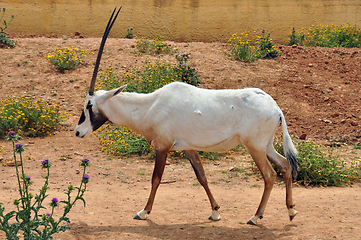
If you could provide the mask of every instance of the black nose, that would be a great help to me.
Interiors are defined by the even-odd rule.
[[[78,137],[79,137],[79,133],[80,135],[79,130],[78,132],[77,130],[75,135]]]

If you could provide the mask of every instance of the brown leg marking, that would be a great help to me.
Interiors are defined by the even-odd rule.
[[[194,170],[198,180],[205,190],[211,204],[212,210],[216,211],[220,208],[218,204],[216,202],[208,186],[208,184],[202,163],[197,151],[189,150],[184,150],[185,153],[189,159],[192,166]]]
[[[286,205],[289,211],[291,221],[297,213],[297,211],[293,210],[294,204],[293,205],[292,192],[292,169],[288,162],[286,158],[277,153],[274,149],[273,146],[269,146],[267,150],[267,156],[270,162],[271,162],[276,165],[276,166],[281,172],[285,181],[286,193]]]
[[[144,209],[148,214],[151,212],[157,190],[161,181],[165,166],[168,150],[155,150],[156,153],[155,166],[152,177],[152,185],[150,195],[147,203],[145,208]]]
[[[250,154],[252,157],[257,166],[261,172],[262,175],[265,183],[263,195],[260,203],[255,215],[248,222],[248,224],[257,225],[257,220],[258,218],[262,218],[264,212],[271,192],[276,178],[276,173],[273,169],[266,156],[266,153],[262,151],[252,150],[254,149],[248,149]]]

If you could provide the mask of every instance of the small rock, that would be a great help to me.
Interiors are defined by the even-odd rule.
[[[313,64],[311,63],[307,65],[310,67],[313,67]]]
[[[77,175],[78,174],[80,173],[80,170],[78,169],[75,170]]]
[[[356,121],[351,121],[351,125],[354,126],[358,126],[358,122]]]
[[[307,135],[306,133],[302,133],[299,137],[299,139],[304,140],[306,139]]]

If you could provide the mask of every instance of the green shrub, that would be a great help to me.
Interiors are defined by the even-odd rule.
[[[73,46],[71,50],[68,46],[64,51],[62,50],[56,49],[56,51],[52,52],[49,53],[47,57],[48,58],[48,62],[50,63],[57,68],[60,72],[65,73],[69,70],[72,69],[77,66],[80,61],[86,56],[84,52],[84,50],[80,50]]]
[[[136,49],[135,53],[140,54],[154,54],[152,55],[164,53],[166,54],[173,53],[177,50],[167,44],[162,37],[158,36],[156,36],[153,40],[149,40],[145,38],[136,41]]]
[[[342,24],[338,25],[318,25],[314,24],[307,30],[303,29],[297,33],[294,28],[293,28],[289,36],[289,40],[288,45],[292,45],[294,44],[308,46],[333,47],[360,47],[361,35],[361,29],[357,28],[356,25],[346,25]]]
[[[196,70],[195,68],[191,68],[188,64],[187,66],[186,64],[189,58],[190,54],[184,54],[180,55],[177,55],[175,56],[178,62],[178,64],[174,69],[175,74],[180,80],[181,81],[195,86],[199,84],[199,77],[197,73],[196,75]]]
[[[137,154],[141,155],[149,153],[152,149],[148,143],[145,138],[124,127],[112,126],[108,124],[103,129],[99,129],[93,134],[99,138],[99,144],[102,145],[102,152],[106,152],[106,153],[121,157],[122,156],[126,156],[130,154]]]
[[[42,136],[48,135],[55,130],[62,118],[59,111],[59,106],[55,104],[51,104],[42,100],[38,99],[31,99],[27,97],[14,97],[12,96],[0,102],[0,137],[4,137],[9,130],[15,131],[20,133],[25,136],[29,136],[33,137]]]
[[[353,161],[347,162],[340,157],[335,151],[335,148],[327,148],[326,153],[321,146],[316,144],[314,140],[307,140],[305,141],[296,141],[296,147],[299,154],[298,158],[299,172],[297,179],[299,181],[306,185],[340,186],[347,184],[352,184],[355,180],[359,180],[361,176],[361,168],[360,161]],[[284,153],[278,150],[282,150],[282,143],[275,142],[275,148],[280,154]],[[277,172],[279,173],[278,169],[274,167]]]
[[[0,8],[0,12],[2,12],[0,19],[0,24],[3,24],[3,26],[0,26],[0,43],[10,47],[15,47],[15,43],[6,36],[8,35],[5,31],[13,20],[14,19],[14,15],[12,15],[10,21],[2,20],[6,11],[6,8],[2,8],[1,10]]]
[[[247,32],[242,33],[238,37],[237,34],[233,34],[231,38],[229,39],[228,44],[230,53],[225,52],[228,56],[234,59],[241,61],[249,62],[253,62],[259,59],[268,58],[274,58],[282,54],[277,50],[275,45],[271,39],[270,34],[266,34],[264,29],[261,35],[250,37]]]

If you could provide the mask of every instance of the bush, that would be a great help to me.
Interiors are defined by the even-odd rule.
[[[35,137],[48,135],[55,130],[59,123],[63,118],[60,116],[59,107],[58,105],[49,103],[39,99],[34,100],[27,97],[14,97],[12,96],[0,102],[0,137],[4,137],[9,130],[20,132],[25,136]]]
[[[145,38],[141,39],[142,40],[137,40],[136,45],[136,49],[135,53],[140,54],[152,54],[152,55],[164,53],[166,54],[171,53],[173,53],[177,50],[167,44],[162,37],[158,36],[156,36],[153,40],[149,40]]]
[[[347,184],[351,184],[356,180],[360,179],[361,175],[361,161],[350,161],[349,163],[344,160],[335,152],[335,148],[327,148],[327,152],[323,151],[321,146],[316,144],[314,140],[307,140],[305,141],[296,141],[296,147],[299,154],[298,158],[299,172],[297,179],[299,181],[306,185],[340,186]],[[275,142],[275,149],[281,154],[283,154],[282,143]],[[275,167],[273,168],[279,173],[278,169]]]
[[[1,10],[0,8],[0,12],[2,12],[0,19],[1,24],[3,24],[3,28],[1,25],[0,28],[0,43],[10,47],[14,47],[16,46],[14,42],[7,37],[8,34],[5,31],[13,20],[14,19],[14,15],[12,15],[10,21],[2,20],[6,11],[6,8],[2,8]]]
[[[48,58],[48,62],[50,63],[57,68],[60,72],[65,73],[69,70],[72,69],[77,66],[80,61],[86,56],[84,52],[84,50],[80,50],[73,46],[71,50],[68,46],[65,51],[57,49],[56,50],[56,51],[49,53],[47,57]]]
[[[228,45],[231,53],[224,52],[230,57],[240,61],[253,62],[259,59],[268,58],[274,58],[282,54],[277,50],[275,45],[271,39],[270,34],[266,34],[264,29],[261,34],[256,37],[250,37],[247,32],[242,33],[238,37],[237,34],[233,34],[229,41]]]
[[[199,84],[199,77],[196,73],[196,69],[191,67],[187,65],[186,64],[189,58],[190,54],[183,54],[181,55],[177,55],[175,56],[179,64],[175,67],[174,68],[175,74],[180,80],[180,81],[196,86]]]
[[[292,30],[289,36],[289,40],[288,45],[300,45],[309,46],[332,47],[355,47],[359,48],[361,39],[361,29],[357,28],[356,25],[346,25],[342,24],[338,25],[318,25],[314,24],[307,30],[302,29],[300,32],[296,32],[294,28]]]

